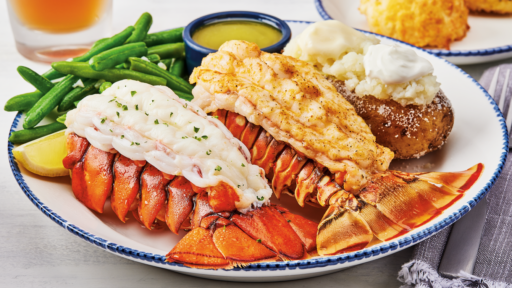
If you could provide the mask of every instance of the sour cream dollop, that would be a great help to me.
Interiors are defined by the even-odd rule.
[[[420,78],[421,77],[433,73],[434,69],[431,63],[427,60],[417,55],[413,49],[383,44],[377,44],[369,47],[364,59],[364,64],[366,75],[370,78],[379,79],[386,84],[398,84],[403,83]]]

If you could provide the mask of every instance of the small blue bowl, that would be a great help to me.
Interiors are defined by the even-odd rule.
[[[193,33],[199,28],[210,23],[233,20],[241,20],[258,21],[273,26],[282,32],[282,39],[273,45],[260,49],[266,52],[280,52],[291,39],[291,31],[286,22],[276,17],[266,14],[256,12],[242,11],[226,11],[203,16],[193,21],[186,26],[183,33],[183,38],[185,46],[187,70],[190,75],[194,68],[201,65],[201,60],[209,54],[218,51],[197,44],[192,38]]]

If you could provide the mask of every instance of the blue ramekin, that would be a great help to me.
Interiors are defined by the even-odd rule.
[[[264,13],[245,11],[226,11],[203,16],[193,21],[186,26],[183,33],[183,39],[185,44],[186,60],[188,73],[190,74],[194,68],[201,65],[201,60],[209,54],[218,51],[216,50],[207,48],[196,43],[192,38],[193,33],[199,28],[207,24],[228,20],[242,20],[259,21],[273,26],[281,31],[282,35],[282,39],[273,45],[260,49],[266,52],[280,52],[291,39],[291,31],[286,22],[276,17]]]

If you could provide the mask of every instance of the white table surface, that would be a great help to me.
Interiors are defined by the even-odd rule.
[[[396,279],[400,266],[410,259],[413,247],[375,261],[325,276],[310,279],[287,282],[260,284],[222,282],[191,277],[127,260],[101,250],[66,231],[42,214],[25,196],[15,181],[10,170],[7,157],[7,136],[15,113],[2,112],[0,114],[0,152],[0,186],[0,287],[192,287],[235,287],[241,284],[247,287],[310,287],[314,285],[318,287],[397,287],[401,284]],[[153,15],[154,22],[151,31],[157,31],[185,25],[196,18],[209,13],[230,10],[244,10],[264,12],[284,19],[317,21],[322,19],[317,13],[312,0],[246,0],[216,1],[209,0],[191,1],[147,0],[143,1],[129,0],[116,0],[114,4],[113,26],[115,33],[133,24],[142,12],[147,11]],[[0,7],[0,104],[2,108],[9,97],[34,90],[16,72],[16,67],[21,65],[27,66],[42,74],[49,66],[27,60],[17,53],[9,23],[5,2]],[[502,63],[512,63],[512,58],[499,62],[461,67],[477,80],[486,68]]]

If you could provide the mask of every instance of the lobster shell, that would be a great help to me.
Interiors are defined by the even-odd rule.
[[[191,267],[212,269],[229,268],[263,261],[294,260],[308,259],[316,249],[316,233],[318,224],[301,216],[293,214],[283,207],[272,205],[255,209],[245,214],[240,214],[235,207],[238,196],[232,187],[222,182],[216,186],[205,189],[195,186],[183,176],[170,175],[163,173],[145,161],[134,161],[118,153],[105,152],[91,145],[87,140],[71,132],[67,138],[68,155],[62,160],[66,168],[71,169],[72,179],[72,189],[75,197],[87,207],[100,213],[104,211],[105,202],[110,196],[112,209],[121,221],[125,223],[127,213],[131,211],[135,218],[149,230],[158,229],[166,225],[176,235],[180,229],[190,230],[167,255],[167,261],[182,263]]]
[[[277,198],[284,194],[292,195],[303,208],[306,203],[317,206],[329,206],[318,227],[317,242],[319,255],[331,255],[359,250],[368,246],[374,237],[382,241],[393,239],[429,222],[460,198],[476,181],[483,170],[483,164],[478,164],[465,171],[453,172],[408,173],[397,171],[388,171],[372,175],[363,189],[350,193],[344,190],[345,172],[332,173],[313,159],[309,159],[289,145],[276,140],[266,131],[260,127],[249,122],[245,117],[234,112],[220,109],[212,113],[238,138],[247,146],[251,153],[253,163],[263,168]]]

